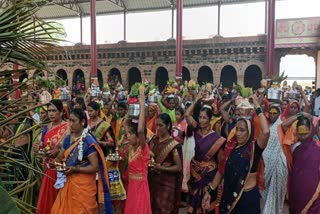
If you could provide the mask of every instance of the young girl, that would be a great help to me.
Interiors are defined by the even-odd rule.
[[[150,151],[148,145],[144,142],[146,142],[145,131],[145,90],[144,86],[140,86],[139,91],[140,98],[139,96],[140,110],[139,121],[134,121],[132,120],[125,124],[126,135],[130,145],[129,151],[128,170],[129,179],[128,190],[126,205],[125,210],[125,214],[151,214],[150,196],[148,182],[147,177],[148,169],[148,165],[150,158]]]
[[[182,144],[184,143],[184,141],[186,134],[187,124],[185,119],[184,118],[184,110],[180,107],[179,107],[175,109],[176,120],[177,121],[173,123],[172,137],[177,141]]]

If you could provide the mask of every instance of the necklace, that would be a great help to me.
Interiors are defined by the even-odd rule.
[[[59,125],[63,122],[62,121],[61,119],[59,122],[55,124],[52,122],[50,123],[50,127],[48,127],[49,129],[50,130]]]
[[[75,142],[80,139],[80,138],[82,134],[82,131],[80,135],[79,133],[77,136],[75,134],[71,135],[71,139],[70,137],[71,143],[74,142]]]

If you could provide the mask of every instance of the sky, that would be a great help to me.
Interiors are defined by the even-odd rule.
[[[221,35],[225,37],[244,36],[263,34],[265,31],[265,2],[231,5],[222,5],[221,10]],[[131,13],[127,14],[127,42],[157,41],[164,41],[171,38],[171,10],[164,11],[141,13]],[[210,38],[217,34],[217,7],[207,7],[203,8],[198,8],[184,9],[183,16],[183,35],[184,39],[193,39]],[[320,16],[319,7],[320,9],[320,0],[281,0],[276,2],[276,19],[307,17],[315,17]],[[97,16],[97,44],[114,43],[123,40],[123,14],[117,15]],[[314,59],[306,56],[294,56],[282,60],[282,65],[280,70],[284,70],[292,76],[296,76],[300,70],[301,66],[310,73],[310,76],[315,76],[315,70]],[[65,45],[71,45],[80,42],[80,22],[78,17],[73,19],[58,20],[65,28],[67,35],[66,39],[72,43],[65,43]],[[83,19],[83,43],[90,44],[90,19],[87,17]],[[301,63],[297,67],[297,61]]]

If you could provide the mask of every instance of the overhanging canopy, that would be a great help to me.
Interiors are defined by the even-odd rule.
[[[176,0],[96,0],[96,11],[97,15],[105,15],[110,14],[123,13],[123,11],[129,12],[143,12],[155,10],[163,10],[170,9],[176,5]],[[86,16],[90,15],[90,0],[34,0],[41,8],[37,13],[38,18],[47,19],[68,18],[77,17],[81,14],[82,16]],[[184,8],[201,7],[218,5],[220,1],[222,5],[229,4],[249,3],[262,2],[266,0],[184,0]]]

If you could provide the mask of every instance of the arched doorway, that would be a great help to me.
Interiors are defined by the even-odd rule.
[[[167,82],[169,79],[168,73],[167,69],[163,67],[159,67],[156,71],[156,76],[155,81],[156,87],[157,85],[159,90],[161,93],[164,89],[167,83]]]
[[[236,70],[233,66],[229,65],[225,65],[221,71],[220,79],[220,83],[222,83],[222,87],[226,88],[230,88],[234,85],[232,84],[237,84],[237,74]]]
[[[118,82],[120,82],[122,85],[122,79],[121,75],[120,70],[116,68],[112,68],[109,72],[108,77],[108,83],[111,88],[115,88]]]
[[[137,83],[142,82],[141,74],[139,69],[135,67],[133,67],[129,69],[128,74],[128,83],[129,89],[130,91],[131,87],[133,84],[139,82]]]
[[[249,87],[255,90],[259,88],[260,88],[260,83],[262,79],[262,72],[260,68],[256,65],[251,65],[245,70],[244,77],[244,85],[245,87]]]
[[[286,74],[288,77],[286,80],[287,84],[291,87],[294,81],[295,81],[305,89],[305,92],[307,96],[311,94],[312,93],[312,89],[315,89],[316,85],[315,84],[317,80],[316,79],[316,61],[315,57],[304,54],[300,55],[301,54],[298,54],[294,55],[287,55],[281,58],[280,65],[280,75],[283,71],[285,76]],[[319,84],[317,87],[319,88]]]
[[[97,72],[97,76],[100,90],[104,89],[103,88],[103,84],[104,86],[103,81],[103,77],[102,73],[98,68]]]
[[[197,81],[200,86],[201,86],[206,83],[213,83],[213,73],[210,67],[206,66],[202,66],[199,70],[198,72],[198,76]]]
[[[22,83],[24,79],[28,79],[28,73],[25,71],[24,71],[20,74],[19,78],[19,82]]]
[[[78,70],[75,70],[73,74],[72,85],[72,92],[76,94],[81,94],[85,93],[85,80],[83,71],[80,69],[76,69]]]
[[[190,73],[189,69],[183,66],[182,71],[182,80],[183,82],[188,81],[190,81],[191,80]]]
[[[57,72],[57,76],[63,80],[65,81],[66,86],[68,86],[68,79],[67,72],[63,69],[59,69]]]

